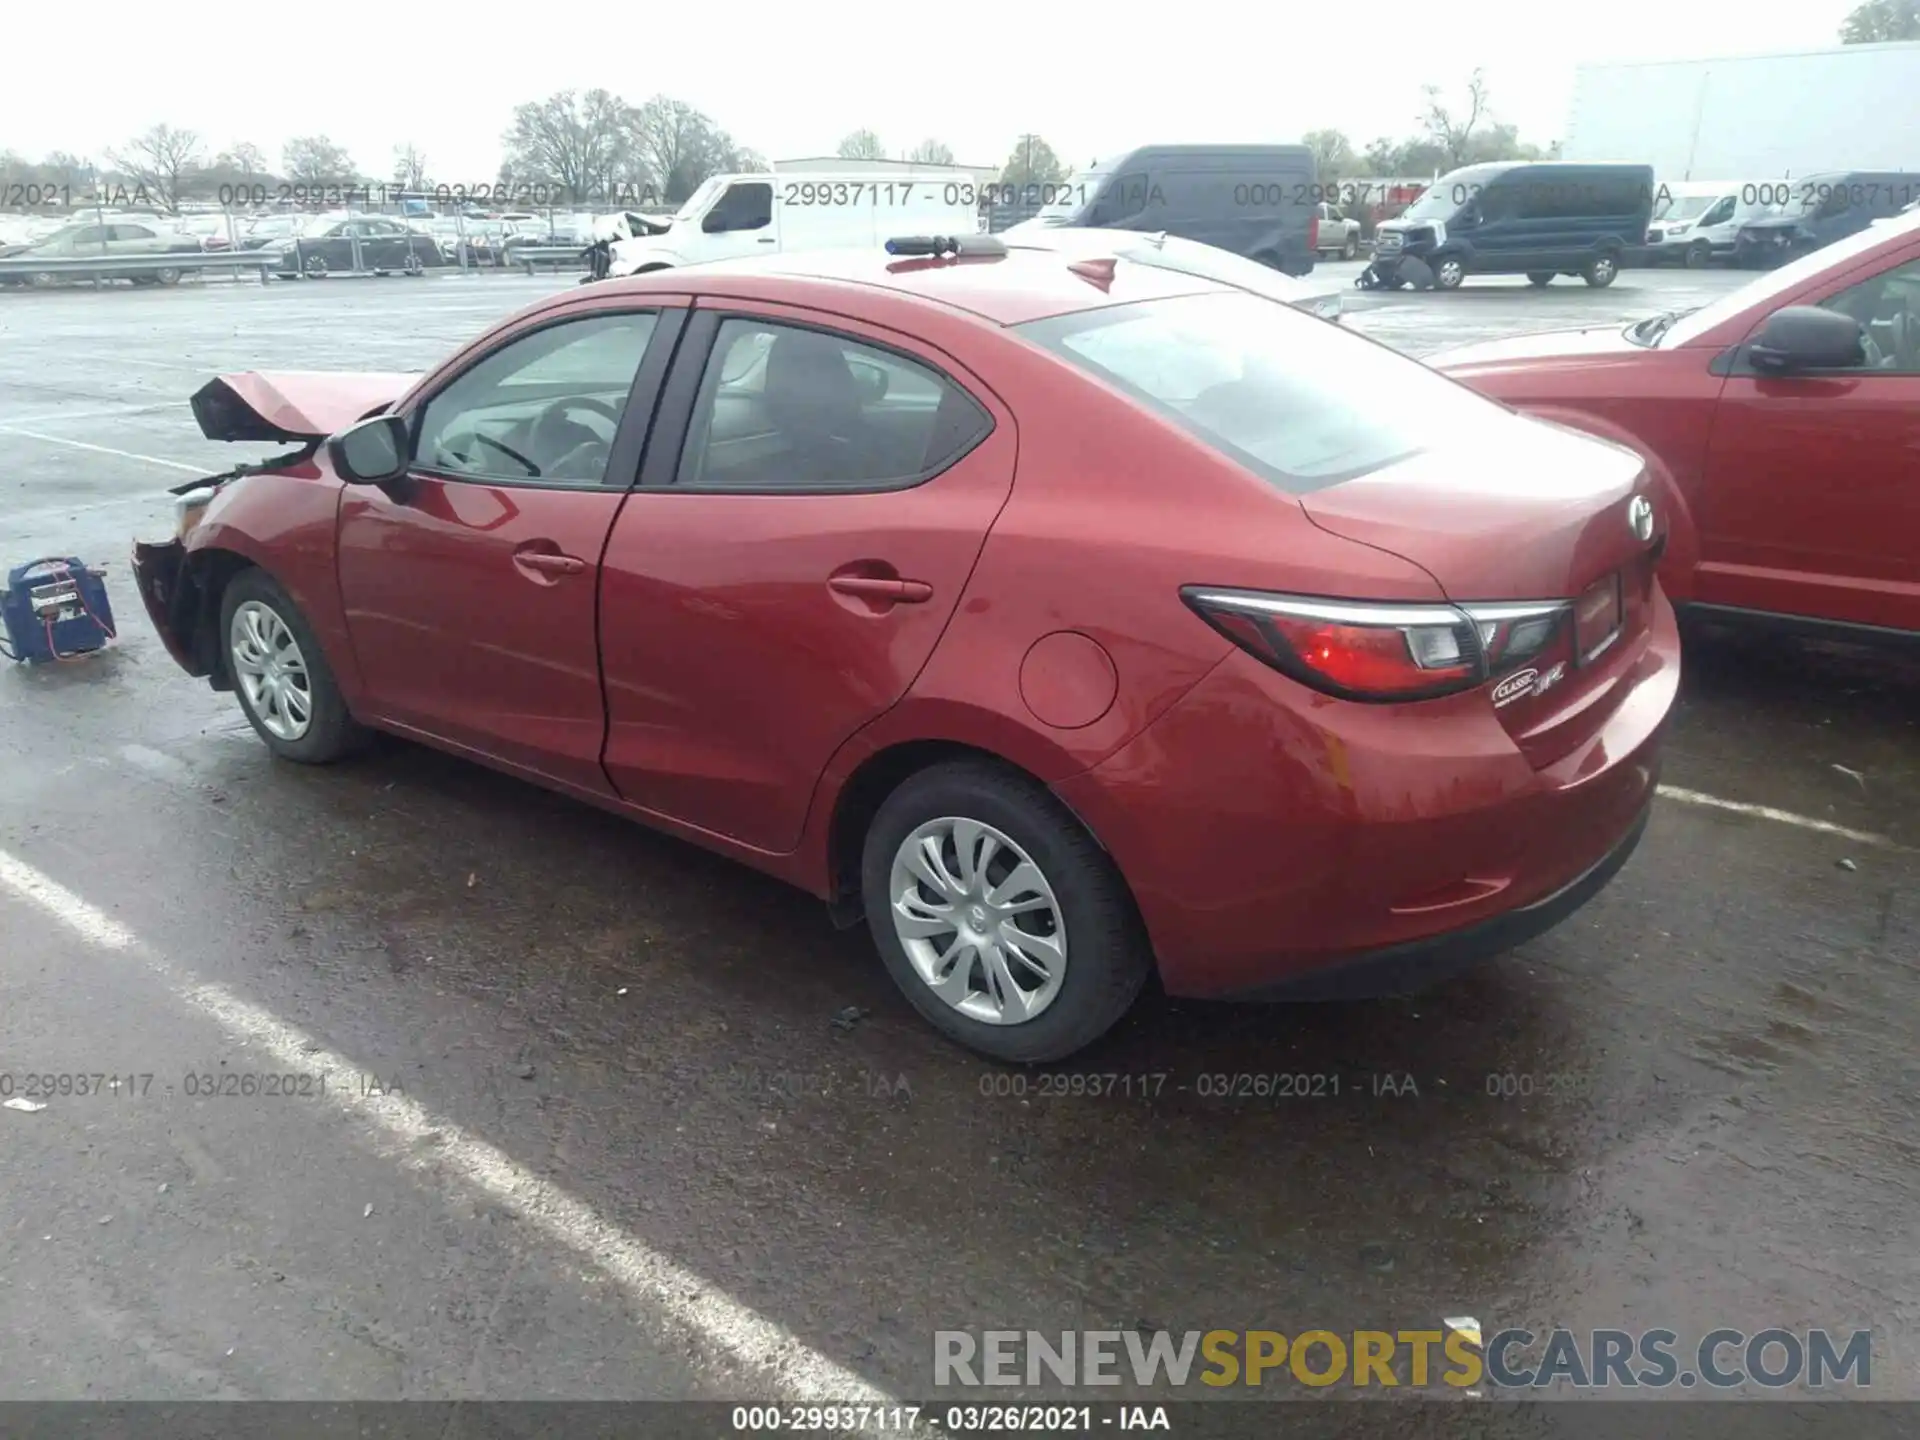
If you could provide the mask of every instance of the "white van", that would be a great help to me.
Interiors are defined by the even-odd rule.
[[[1648,257],[1651,262],[1676,261],[1694,269],[1709,264],[1713,259],[1732,257],[1740,227],[1764,206],[1759,199],[1777,187],[1750,182],[1664,182],[1655,190],[1655,203],[1647,234]]]
[[[617,276],[724,259],[805,249],[878,247],[893,236],[979,234],[985,229],[977,193],[984,187],[948,174],[864,174],[731,174],[710,177],[674,215],[663,233],[642,235],[613,243],[610,275]]]

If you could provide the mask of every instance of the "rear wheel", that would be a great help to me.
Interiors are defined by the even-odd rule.
[[[228,673],[249,723],[274,754],[300,763],[319,764],[339,759],[364,747],[369,733],[354,721],[315,637],[290,595],[264,571],[250,568],[232,579],[222,596],[221,627]]]
[[[1613,252],[1609,251],[1596,256],[1588,262],[1582,271],[1582,277],[1589,286],[1596,288],[1604,288],[1610,285],[1617,276],[1619,265],[1619,256]]]
[[[862,868],[863,899],[871,933],[889,973],[917,1011],[950,1038],[998,1060],[1031,1064],[1062,1059],[1097,1040],[1131,1008],[1151,969],[1151,951],[1124,884],[1108,856],[1071,814],[1039,783],[988,761],[959,761],[932,766],[907,780],[881,805],[865,840]]]
[[[1360,246],[1358,235],[1350,232],[1347,237],[1340,251],[1341,259],[1349,261],[1357,258]]]
[[[1432,264],[1434,288],[1451,291],[1460,287],[1467,273],[1464,259],[1456,255],[1448,255],[1437,258]]]

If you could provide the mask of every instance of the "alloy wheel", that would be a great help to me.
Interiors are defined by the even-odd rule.
[[[247,600],[235,610],[230,627],[229,646],[233,674],[249,706],[264,728],[281,740],[293,742],[305,736],[312,722],[314,702],[312,684],[307,662],[290,627],[278,613],[258,600]]]
[[[910,833],[896,850],[891,870],[891,921],[913,970],[937,997],[960,1013],[987,1024],[1010,1025],[1031,1021],[1058,998],[1068,962],[1067,939],[1060,903],[1048,879],[1025,851],[1001,830],[970,818],[944,817],[925,822]]]

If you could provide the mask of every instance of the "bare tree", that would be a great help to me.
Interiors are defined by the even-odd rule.
[[[1920,0],[1867,0],[1846,15],[1841,32],[1843,44],[1877,43],[1920,39]]]
[[[662,201],[678,204],[711,176],[719,173],[764,171],[767,163],[758,156],[741,150],[727,133],[701,111],[686,103],[661,95],[648,100],[640,109],[639,152],[649,173],[662,190]]]
[[[925,139],[911,149],[904,158],[913,163],[941,166],[948,166],[954,164],[954,154],[950,147],[943,142],[935,139]]]
[[[201,141],[198,133],[161,123],[133,138],[124,152],[107,152],[111,163],[147,192],[150,198],[170,214],[178,214],[183,188],[200,168]]]
[[[570,90],[517,106],[504,142],[503,178],[520,185],[550,186],[563,193],[557,203],[584,205],[628,202],[623,190],[646,182],[639,154],[640,112],[627,101],[601,88],[580,95]]]
[[[408,192],[418,192],[425,189],[427,182],[427,158],[411,141],[394,147],[392,176],[395,184]]]
[[[841,159],[876,160],[887,158],[885,147],[877,133],[870,129],[863,128],[850,133],[839,142],[836,153]]]
[[[357,169],[347,151],[323,135],[297,137],[289,140],[283,149],[283,163],[288,181],[307,186],[345,185],[353,182],[357,174]]]
[[[1302,137],[1302,142],[1313,154],[1319,179],[1323,182],[1336,180],[1361,173],[1366,167],[1366,159],[1356,154],[1350,139],[1343,132],[1336,129],[1323,129],[1309,132]]]
[[[1487,87],[1482,70],[1476,68],[1468,81],[1466,105],[1463,112],[1456,112],[1443,103],[1438,86],[1425,86],[1426,110],[1421,122],[1429,138],[1444,154],[1446,165],[1451,168],[1464,163],[1476,126],[1489,115]]]

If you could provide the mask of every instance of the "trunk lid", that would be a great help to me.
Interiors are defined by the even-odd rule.
[[[1487,692],[1508,732],[1536,766],[1552,763],[1595,732],[1613,708],[1608,697],[1630,668],[1652,619],[1654,571],[1666,519],[1653,509],[1650,529],[1634,524],[1638,500],[1654,503],[1641,457],[1628,449],[1531,418],[1519,417],[1510,440],[1495,451],[1447,448],[1418,453],[1367,475],[1297,497],[1320,529],[1399,555],[1426,570],[1455,605],[1562,601],[1565,610],[1551,624],[1551,637],[1539,651],[1495,667]]]
[[[405,394],[420,377],[416,373],[301,372],[249,372],[216,377],[193,395],[191,405],[196,419],[207,438],[222,441],[296,441],[323,440],[363,418],[380,411]]]

